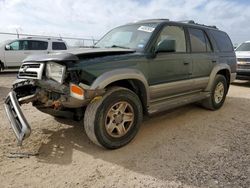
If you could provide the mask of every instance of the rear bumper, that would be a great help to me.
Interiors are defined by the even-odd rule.
[[[6,99],[4,104],[6,113],[9,120],[12,128],[18,141],[18,145],[22,145],[22,141],[30,136],[31,130],[31,129],[26,119],[21,110],[19,103],[17,99],[16,94],[14,91],[11,91],[8,95]]]

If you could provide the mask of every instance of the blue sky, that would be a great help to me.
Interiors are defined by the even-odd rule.
[[[229,34],[234,43],[239,43],[250,39],[250,1],[246,0],[126,0],[122,1],[114,0],[38,0],[0,0],[0,31],[5,32],[15,32],[16,28],[20,32],[27,33],[53,35],[59,36],[59,34],[63,36],[88,37],[98,38],[111,29],[116,26],[141,19],[156,18],[168,18],[172,20],[186,20],[190,19],[200,23],[211,25],[215,25]]]

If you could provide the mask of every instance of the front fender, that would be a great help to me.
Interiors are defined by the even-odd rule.
[[[136,69],[122,68],[124,69],[118,69],[107,72],[104,73],[97,78],[90,87],[90,90],[101,89],[103,89],[110,84],[117,81],[124,80],[135,80],[139,81],[144,85],[146,93],[147,103],[148,105],[149,97],[149,88],[148,83],[143,73]]]

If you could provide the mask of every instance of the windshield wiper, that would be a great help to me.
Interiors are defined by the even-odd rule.
[[[126,47],[118,45],[114,45],[106,47],[109,48],[117,48],[130,49],[129,47]]]

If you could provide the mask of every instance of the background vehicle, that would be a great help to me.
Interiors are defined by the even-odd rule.
[[[30,37],[28,38],[12,40],[13,41],[7,41],[1,44],[0,49],[0,71],[6,68],[19,68],[21,64],[21,63],[27,56],[37,54],[46,54],[54,51],[65,50],[68,48],[65,42],[59,39],[36,38]]]
[[[205,107],[211,110],[217,110],[223,105],[231,82],[236,78],[236,56],[230,39],[226,33],[214,27],[197,24],[193,21],[185,23],[159,19],[161,20],[145,20],[118,27],[108,33],[97,43],[93,49],[78,50],[65,53],[28,57],[21,66],[18,75],[19,80],[14,85],[5,102],[5,108],[19,142],[28,137],[30,133],[30,128],[19,106],[21,104],[32,102],[34,107],[41,111],[52,115],[80,119],[84,118],[84,125],[87,135],[94,143],[109,149],[114,149],[124,146],[132,140],[138,131],[144,115],[152,114],[194,102],[199,102]]]
[[[237,63],[237,79],[248,80],[250,80],[250,41],[246,41],[237,47],[236,51]]]

